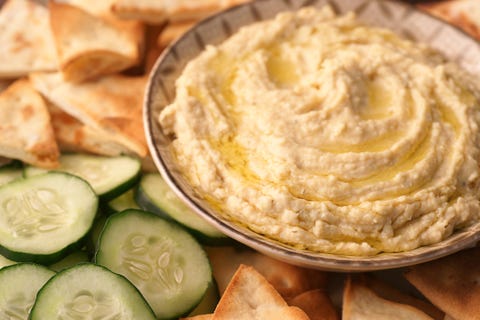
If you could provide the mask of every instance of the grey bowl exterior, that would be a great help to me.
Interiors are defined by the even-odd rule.
[[[361,21],[371,25],[389,28],[402,35],[413,40],[425,43],[438,50],[449,59],[458,63],[467,70],[480,75],[480,44],[462,31],[420,11],[407,4],[384,0],[258,0],[253,2],[237,6],[203,20],[165,50],[152,69],[144,98],[144,123],[147,140],[152,157],[162,176],[173,190],[189,207],[214,226],[232,238],[265,254],[286,262],[305,267],[331,271],[370,271],[403,267],[433,260],[475,245],[480,239],[480,224],[476,224],[456,232],[444,241],[406,252],[390,253],[383,253],[373,256],[346,256],[301,250],[282,244],[252,231],[246,226],[234,223],[224,218],[196,194],[177,168],[169,148],[172,138],[164,134],[158,124],[158,116],[162,109],[173,101],[175,96],[175,80],[181,73],[187,62],[196,56],[209,44],[218,44],[244,25],[272,18],[279,12],[298,9],[305,6],[321,7],[329,4],[339,15],[353,10]]]

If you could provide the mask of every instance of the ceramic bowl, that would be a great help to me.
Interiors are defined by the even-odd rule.
[[[178,170],[168,147],[172,139],[163,133],[158,123],[158,115],[164,107],[172,102],[175,96],[175,81],[182,71],[187,62],[196,56],[209,44],[217,44],[231,35],[242,26],[274,17],[279,12],[298,9],[304,6],[321,7],[328,4],[340,15],[354,10],[359,20],[371,25],[389,28],[402,35],[417,41],[427,43],[441,52],[448,58],[474,73],[480,74],[480,45],[460,30],[417,10],[410,5],[392,1],[378,0],[260,0],[231,8],[204,20],[167,48],[158,60],[151,72],[145,98],[144,113],[145,129],[150,151],[155,163],[166,182],[187,205],[208,222],[232,238],[265,254],[296,265],[331,271],[366,271],[396,268],[420,263],[435,259],[474,245],[480,238],[480,224],[459,230],[442,242],[406,252],[392,253],[383,253],[373,256],[347,256],[299,250],[274,241],[226,219],[199,196],[195,192]]]

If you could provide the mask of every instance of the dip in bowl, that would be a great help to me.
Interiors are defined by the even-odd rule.
[[[480,170],[479,154],[480,91],[477,80],[458,65],[471,71],[480,52],[479,45],[462,33],[405,5],[382,1],[349,1],[325,2],[259,1],[234,8],[204,21],[169,48],[156,65],[147,91],[145,114],[150,147],[156,163],[167,182],[193,209],[231,237],[277,258],[305,266],[337,270],[369,270],[395,267],[430,260],[473,244],[478,238]],[[462,43],[464,50],[458,56],[447,50],[453,40]],[[429,35],[412,32],[418,22],[436,32]],[[417,36],[414,42],[405,36]]]

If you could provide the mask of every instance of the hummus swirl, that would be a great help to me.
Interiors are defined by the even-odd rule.
[[[198,193],[230,219],[266,236],[288,245],[314,251],[356,255],[370,255],[382,252],[398,252],[441,241],[457,229],[479,221],[480,178],[479,159],[480,90],[477,81],[428,47],[404,39],[390,31],[360,24],[352,13],[337,17],[328,7],[321,10],[306,8],[294,13],[281,13],[275,19],[246,26],[217,47],[211,46],[189,63],[177,81],[175,101],[161,112],[159,121],[165,133],[174,135],[172,149],[180,169]]]

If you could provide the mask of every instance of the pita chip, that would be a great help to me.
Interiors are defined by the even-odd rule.
[[[8,80],[2,79],[4,80],[0,80],[0,93],[9,87],[14,81],[12,80]]]
[[[462,29],[474,37],[480,40],[480,3],[476,0],[452,0],[450,1],[441,1],[419,4],[418,7],[423,10],[448,22]]]
[[[404,304],[410,305],[422,311],[430,316],[434,319],[444,319],[445,313],[426,300],[420,299],[413,296],[402,291],[380,279],[371,274],[363,274],[362,280],[366,286],[372,290],[376,294],[380,297],[388,300]]]
[[[406,279],[412,284],[430,301],[450,316],[458,320],[468,319],[473,320],[480,319],[480,247],[469,249],[441,259],[415,266],[405,273]]]
[[[16,78],[27,75],[29,72],[40,71],[53,71],[58,69],[57,62],[57,57],[52,34],[50,30],[48,9],[36,1],[30,0],[8,0],[3,6],[0,11],[0,78]]]
[[[157,44],[159,36],[163,31],[166,25],[156,25],[154,26],[147,26],[145,34],[145,52],[143,62],[143,71],[145,75],[150,72],[155,64],[158,58],[161,54],[164,48],[159,47]]]
[[[65,3],[51,1],[49,4],[51,29],[53,33],[61,71],[66,80],[74,82],[80,82],[101,76],[115,73],[140,63],[143,47],[143,25],[136,23],[124,25],[129,22],[116,21],[103,17],[96,16],[78,7]]]
[[[199,20],[209,15],[237,4],[247,2],[247,0],[115,0],[112,5],[111,9],[114,14],[124,19],[135,19],[144,21],[153,24],[161,24],[167,20],[172,21]]]
[[[129,77],[121,75],[113,75],[100,78],[94,81],[79,83],[66,82],[60,73],[36,73],[29,76],[35,88],[39,91],[52,103],[96,132],[100,133],[104,138],[122,146],[143,159],[148,153],[143,127],[142,112],[143,94],[146,83],[146,77]]]
[[[288,306],[286,302],[270,283],[259,273],[252,266],[240,265],[221,298],[213,314],[212,320],[223,320],[227,319],[244,320],[282,319],[287,320],[309,320],[308,316],[299,307]]]
[[[47,105],[51,118],[52,125],[58,145],[62,151],[73,152],[84,152],[107,156],[117,156],[132,153],[126,147],[110,139],[110,137],[102,132],[95,129],[84,124],[61,109],[55,106],[51,103],[47,102]]]
[[[101,17],[105,18],[112,15],[110,8],[114,0],[100,0],[102,1],[94,0],[51,0],[57,3],[61,3],[76,7],[94,16]]]
[[[26,78],[16,81],[0,94],[0,131],[0,155],[6,157],[20,160],[33,165],[46,168],[55,168],[58,164],[59,151],[55,139],[53,130],[51,126],[49,114],[43,99],[33,88]]]
[[[287,301],[289,305],[298,307],[304,311],[308,315],[311,320],[339,320],[339,316],[330,298],[326,292],[321,289],[314,289],[302,293],[292,298]]]
[[[184,21],[172,23],[168,23],[158,37],[157,44],[159,48],[165,48],[171,43],[177,39],[181,36],[188,30],[196,24],[199,21],[193,20],[189,21]]]
[[[409,320],[413,319],[420,320],[432,320],[432,318],[420,310],[408,305],[395,302],[381,298],[365,285],[348,277],[346,283],[344,290],[342,314],[342,320],[382,320],[386,319],[393,320]]]
[[[254,267],[277,290],[284,299],[289,299],[311,289],[325,288],[327,284],[327,276],[325,272],[299,267],[274,259],[250,249],[223,246],[225,247],[213,247],[207,248],[207,253],[211,262],[214,276],[218,285],[220,293],[224,291],[238,267],[242,264]],[[229,260],[224,258],[229,256]]]

